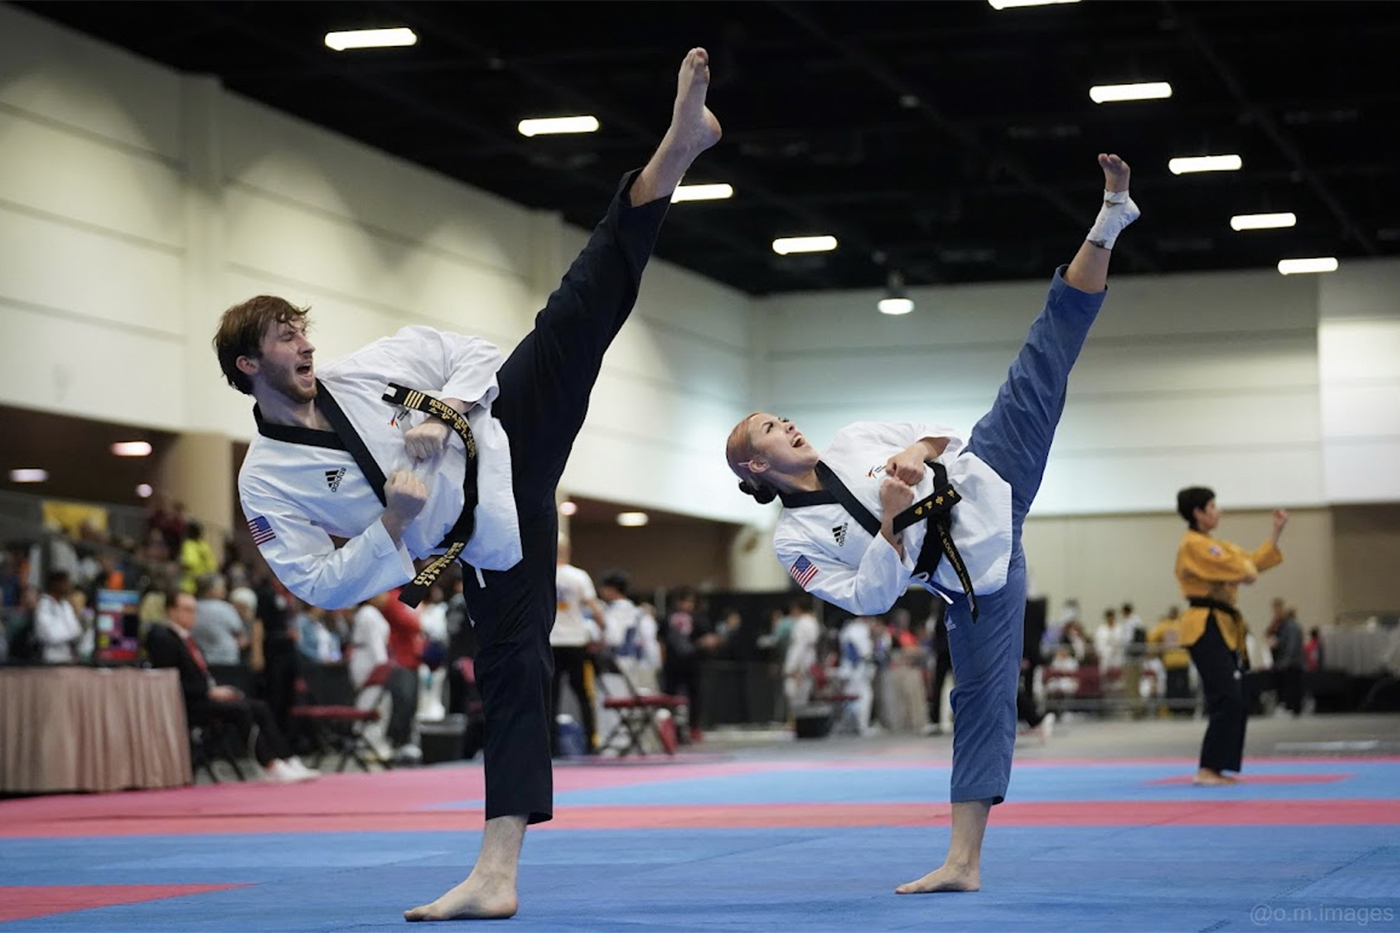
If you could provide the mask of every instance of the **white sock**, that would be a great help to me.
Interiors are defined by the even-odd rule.
[[[1141,214],[1140,210],[1130,198],[1128,191],[1112,192],[1104,191],[1104,202],[1093,226],[1086,237],[1087,242],[1102,248],[1111,250],[1119,234]]]

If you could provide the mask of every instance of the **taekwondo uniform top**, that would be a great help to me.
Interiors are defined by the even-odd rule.
[[[965,441],[950,428],[911,423],[858,422],[841,429],[820,460],[833,470],[859,502],[878,518],[882,515],[879,492],[888,459],[922,438],[947,437],[949,443],[937,460],[947,468],[948,481],[964,498],[951,510],[953,540],[966,565],[975,594],[993,594],[1006,584],[1012,544],[1012,498],[1010,485],[979,457],[964,450]],[[913,523],[902,532],[905,553],[903,560],[881,534],[872,536],[837,501],[785,507],[774,531],[774,545],[778,558],[804,590],[856,615],[881,615],[889,610],[912,582],[936,592],[961,594],[964,590],[950,561],[940,561],[931,583],[913,574],[927,531],[926,522]],[[934,492],[933,470],[927,469],[914,489],[916,502]]]
[[[432,554],[460,516],[464,504],[465,444],[452,430],[441,454],[417,464],[405,452],[404,434],[432,416],[381,400],[390,381],[442,398],[456,398],[472,404],[466,415],[477,445],[478,469],[474,532],[460,559],[482,570],[509,570],[522,556],[507,435],[489,409],[499,390],[495,375],[503,360],[498,348],[483,340],[411,325],[319,370],[318,407],[337,405],[384,476],[402,468],[414,471],[429,490],[425,504],[395,545],[380,520],[385,507],[338,433],[264,422],[256,408],[258,431],[239,473],[239,496],[255,543],[277,577],[299,598],[321,608],[343,608],[412,580],[416,572],[412,560]],[[347,540],[338,550],[331,536]]]

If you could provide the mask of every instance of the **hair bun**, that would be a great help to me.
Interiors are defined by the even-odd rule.
[[[740,480],[738,485],[741,492],[753,498],[760,504],[766,504],[772,502],[777,496],[777,490],[764,484],[753,483],[748,480]]]

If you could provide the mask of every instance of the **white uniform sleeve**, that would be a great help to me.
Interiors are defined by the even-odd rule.
[[[260,552],[275,575],[294,595],[313,606],[326,609],[346,608],[410,581],[415,575],[414,563],[403,544],[395,544],[380,520],[336,549],[329,535],[297,512],[296,507],[255,482],[241,483],[240,498]]]
[[[436,392],[445,398],[453,398],[489,406],[498,392],[496,373],[502,362],[502,353],[495,345],[480,338],[465,336],[421,326],[401,328],[395,335],[372,343],[364,352],[372,354],[373,366],[385,379],[428,392]]]
[[[858,431],[863,439],[892,447],[905,448],[924,438],[947,438],[949,442],[942,456],[954,456],[963,445],[962,434],[951,427],[910,422],[859,422],[848,427]]]
[[[775,537],[775,548],[779,561],[807,592],[856,615],[880,615],[890,610],[909,585],[911,573],[892,546],[881,536],[877,534],[864,552],[859,567],[854,569],[803,548],[803,541]]]

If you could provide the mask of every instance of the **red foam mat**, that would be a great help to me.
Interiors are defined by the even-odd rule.
[[[1025,826],[1244,825],[1400,825],[1400,800],[1204,800],[1192,801],[1009,802],[996,807],[991,818],[996,825]],[[642,806],[577,806],[561,808],[553,821],[536,829],[660,829],[907,826],[946,826],[951,807],[946,803],[664,805]],[[476,831],[482,827],[483,811],[476,809],[423,811],[304,814],[274,813],[159,817],[16,821],[0,827],[0,837],[35,838],[160,834],[333,832],[340,831]]]
[[[103,885],[47,886],[0,886],[0,922],[32,918],[98,907],[136,903],[194,894],[199,894],[245,886],[240,884],[187,884],[183,885]]]

